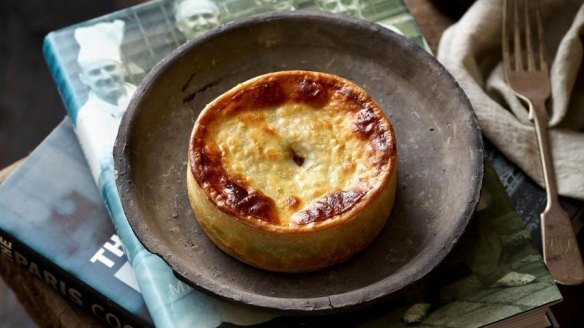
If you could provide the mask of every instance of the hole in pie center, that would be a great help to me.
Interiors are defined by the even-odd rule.
[[[292,155],[292,158],[296,165],[300,167],[301,166],[303,165],[305,161],[305,157],[301,155],[295,150],[292,147],[291,151]]]

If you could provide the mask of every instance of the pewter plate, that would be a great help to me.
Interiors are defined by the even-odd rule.
[[[289,12],[265,14],[223,26],[177,49],[154,68],[139,87],[121,124],[114,154],[118,176],[117,185],[127,217],[137,236],[147,249],[161,256],[180,278],[194,287],[223,299],[257,308],[275,310],[290,314],[325,314],[361,308],[394,296],[426,275],[441,262],[461,236],[477,204],[483,176],[483,152],[480,131],[469,101],[452,77],[431,55],[402,37],[374,23],[322,13]],[[395,207],[381,235],[366,249],[345,262],[317,272],[295,274],[273,273],[257,269],[240,262],[219,250],[202,232],[190,207],[185,183],[188,142],[196,118],[206,104],[238,83],[264,73],[291,69],[315,70],[340,75],[360,84],[381,106],[394,125],[398,151],[398,187]]]

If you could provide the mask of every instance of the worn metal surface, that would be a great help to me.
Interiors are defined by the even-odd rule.
[[[469,102],[454,80],[433,57],[405,39],[375,24],[321,13],[292,12],[265,15],[228,25],[180,48],[164,60],[145,78],[130,105],[119,132],[114,155],[118,178],[118,187],[127,216],[138,237],[149,250],[160,255],[180,277],[195,287],[233,302],[291,313],[330,313],[359,308],[395,295],[427,274],[446,256],[463,232],[477,204],[483,176],[483,153],[480,132]],[[398,190],[394,210],[382,234],[365,250],[342,264],[311,273],[281,274],[263,271],[241,263],[217,249],[200,229],[189,205],[185,180],[189,136],[197,116],[205,104],[242,81],[264,73],[291,69],[314,70],[341,75],[361,85],[379,103],[394,125],[398,148]]]

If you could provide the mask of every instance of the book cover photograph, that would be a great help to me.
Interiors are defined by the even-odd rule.
[[[127,260],[120,240],[117,236],[98,193],[68,118],[67,118],[30,154],[18,170],[0,185],[0,247],[4,261],[11,261],[49,286],[74,305],[82,307],[103,321],[114,322],[135,327],[144,327],[152,324],[131,266]]]
[[[36,245],[30,236],[40,242],[62,238],[63,232],[42,229],[43,235],[38,238],[17,232],[9,223],[2,223],[0,232],[37,252],[42,249],[41,257],[59,268],[63,254],[86,257],[88,262],[67,273],[65,277],[82,277],[83,284],[95,289],[95,293],[113,301],[118,311],[137,321],[131,326],[182,327],[254,326],[267,327],[325,326],[388,327],[478,327],[517,322],[535,322],[530,328],[553,326],[553,319],[547,308],[562,298],[537,249],[537,227],[531,223],[534,213],[517,213],[507,194],[513,195],[513,181],[522,177],[493,150],[485,165],[485,173],[479,205],[461,240],[434,272],[396,298],[355,312],[313,317],[288,316],[229,303],[196,290],[180,279],[164,260],[146,249],[129,224],[116,185],[113,152],[119,127],[128,106],[148,73],[169,54],[208,31],[247,17],[273,11],[323,11],[367,20],[403,36],[415,46],[430,51],[413,18],[401,0],[343,1],[321,0],[154,0],[52,32],[44,40],[43,53],[69,117],[38,149],[54,148],[54,154],[64,154],[63,159],[45,157],[37,162],[67,176],[68,184],[52,193],[52,201],[46,200],[36,209],[22,208],[26,213],[15,213],[10,196],[0,197],[0,217],[14,215],[38,219],[52,226],[63,225],[76,233],[67,233],[76,244],[90,241],[99,248],[67,248],[65,243],[54,243],[51,247]],[[8,248],[6,239],[2,239],[2,252],[42,280],[60,290],[64,297],[78,304],[81,296],[67,289],[67,284],[31,266],[31,258]],[[105,272],[121,286],[114,291],[128,296],[110,296],[113,282],[104,282],[103,289],[88,282],[104,280]],[[72,219],[82,214],[95,217],[94,226]],[[26,177],[31,164],[26,164],[18,170],[19,176]],[[47,174],[44,178],[47,184],[60,175]],[[114,224],[107,230],[102,227],[106,218]],[[30,192],[30,186],[23,184],[22,193]],[[578,204],[574,204],[572,215],[576,216]],[[88,191],[87,183],[93,184],[94,190]]]

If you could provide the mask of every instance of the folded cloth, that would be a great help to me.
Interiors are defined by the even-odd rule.
[[[542,187],[544,182],[535,130],[528,118],[527,106],[519,101],[505,81],[502,66],[502,53],[501,49],[503,0],[477,0],[458,22],[445,31],[440,41],[437,58],[454,76],[469,98],[477,115],[484,136],[506,156]],[[583,1],[563,0],[541,0],[541,10],[550,72],[552,96],[547,105],[550,116],[549,127],[554,165],[560,194],[584,200],[584,66],[582,68],[584,27],[584,10]]]

